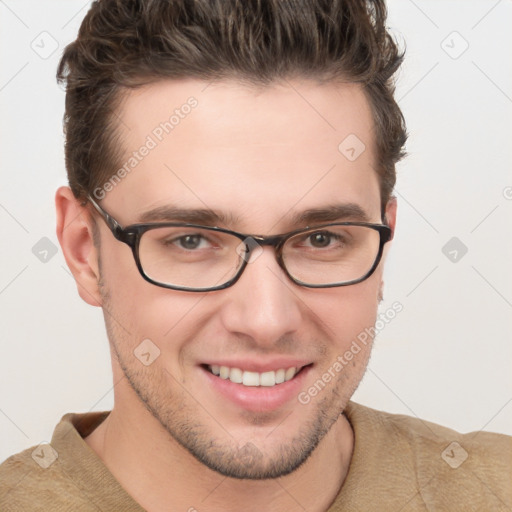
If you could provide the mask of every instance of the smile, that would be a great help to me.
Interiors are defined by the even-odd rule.
[[[291,380],[303,368],[297,367],[282,368],[274,371],[267,371],[262,373],[251,371],[245,371],[239,368],[215,365],[207,365],[207,369],[213,374],[223,379],[228,380],[236,384],[240,384],[251,387],[261,386],[270,387],[278,385]]]

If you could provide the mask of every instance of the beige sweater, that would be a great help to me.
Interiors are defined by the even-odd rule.
[[[351,402],[344,411],[354,430],[355,442],[353,455],[345,482],[335,501],[327,512],[406,511],[447,511],[451,512],[492,511],[512,511],[512,437],[499,434],[476,432],[463,435],[441,426],[412,417],[385,413]],[[105,419],[109,411],[83,414],[67,413],[56,427],[50,444],[31,448],[10,457],[0,465],[0,512],[50,511],[55,512],[143,512],[143,510],[121,486],[83,439]]]

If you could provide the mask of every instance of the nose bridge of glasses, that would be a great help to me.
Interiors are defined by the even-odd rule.
[[[280,257],[281,249],[284,242],[285,236],[283,235],[274,235],[270,236],[256,235],[248,235],[243,242],[247,248],[247,257],[253,257],[253,259],[263,252],[263,247],[266,246],[273,247],[277,258],[279,263],[281,264]]]
[[[262,235],[247,235],[242,242],[246,249],[242,252],[237,251],[246,263],[254,262],[263,252],[265,246],[274,247],[274,256],[277,260],[278,263],[282,268],[283,264],[281,257],[281,249],[284,237],[283,235],[264,236]]]
[[[269,236],[257,235],[251,235],[247,237],[255,241],[251,244],[254,246],[256,244],[260,246],[271,246],[275,248],[280,245],[285,235],[273,235]]]

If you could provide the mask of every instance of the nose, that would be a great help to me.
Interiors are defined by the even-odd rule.
[[[289,279],[276,260],[274,248],[266,246],[257,257],[252,256],[239,280],[232,286],[223,291],[226,300],[223,306],[221,316],[224,327],[230,332],[252,338],[257,345],[264,346],[272,346],[283,336],[292,334],[298,330],[302,317],[298,286]]]

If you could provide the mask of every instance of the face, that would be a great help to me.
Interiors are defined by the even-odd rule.
[[[116,240],[103,222],[99,219],[101,278],[100,290],[113,357],[114,375],[127,377],[116,388],[115,407],[124,414],[140,414],[142,403],[168,435],[208,467],[230,477],[256,479],[278,477],[299,468],[334,424],[364,375],[371,348],[370,341],[340,369],[335,364],[361,332],[375,323],[382,276],[382,264],[368,280],[352,286],[317,289],[301,287],[291,282],[276,261],[273,247],[265,247],[247,266],[239,281],[230,288],[209,292],[183,292],[158,287],[145,281],[137,271],[130,248]],[[224,213],[227,221],[218,226],[248,234],[275,235],[306,226],[290,220],[302,211],[349,203],[359,206],[369,222],[382,223],[378,179],[375,172],[371,113],[363,92],[356,85],[317,85],[306,81],[255,90],[229,81],[214,84],[188,80],[156,83],[128,94],[119,113],[122,143],[126,151],[126,162],[138,150],[137,163],[114,185],[103,187],[108,191],[100,205],[124,226],[139,222],[148,211],[170,206],[182,209],[206,209]],[[278,376],[287,370],[288,381],[272,386],[249,386],[213,375],[211,366],[226,367]],[[355,160],[339,150],[340,143],[352,133],[367,147]],[[145,345],[151,364],[143,364],[136,356],[144,339]],[[172,128],[163,124],[178,109]],[[307,391],[321,379],[323,383],[313,395]],[[394,226],[393,206],[388,207],[388,222]],[[339,221],[364,219],[349,216]],[[322,376],[330,370],[329,383]],[[301,369],[294,377],[291,368]],[[144,144],[151,149],[138,151]],[[173,219],[154,217],[154,221]]]

